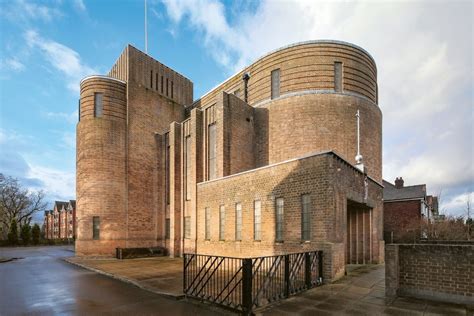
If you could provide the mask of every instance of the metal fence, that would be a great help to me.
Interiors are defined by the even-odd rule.
[[[313,252],[296,253],[283,255],[251,258],[239,258],[215,256],[192,254],[184,254],[184,267],[183,290],[186,296],[203,300],[249,314],[255,309],[285,298],[297,293],[322,284],[322,251],[311,251]]]

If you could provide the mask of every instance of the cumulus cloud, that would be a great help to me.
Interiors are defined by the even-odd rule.
[[[471,192],[474,179],[473,156],[473,60],[473,3],[469,1],[445,2],[422,1],[414,2],[335,2],[306,0],[300,1],[261,1],[257,7],[244,6],[241,10],[226,10],[219,0],[163,0],[167,15],[176,28],[184,24],[204,36],[202,44],[223,68],[230,73],[243,67],[267,52],[293,42],[315,39],[331,39],[347,41],[361,46],[368,50],[376,60],[378,68],[379,101],[384,117],[384,178],[392,182],[396,176],[403,176],[409,184],[426,183],[432,194],[441,189],[447,193],[446,203],[467,192]]]
[[[58,42],[43,37],[33,30],[27,30],[24,35],[26,41],[29,47],[34,49],[35,48],[39,49],[42,54],[47,61],[51,65],[65,76],[67,80],[67,86],[71,91],[78,92],[79,90],[79,83],[81,79],[87,76],[98,72],[98,71],[90,67],[82,62],[79,54],[72,49]]]

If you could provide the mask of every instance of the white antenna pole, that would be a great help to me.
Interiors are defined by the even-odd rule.
[[[146,0],[144,1],[145,7],[145,17],[144,22],[145,20],[144,24],[145,28],[145,53],[148,53],[148,46],[147,29],[147,2]]]
[[[362,170],[364,169],[362,161],[363,160],[363,156],[360,153],[360,113],[358,109],[355,115],[357,119],[357,153],[355,157],[356,163]]]

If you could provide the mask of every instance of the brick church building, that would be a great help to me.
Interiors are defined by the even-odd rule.
[[[265,55],[197,100],[193,99],[193,83],[187,78],[133,47],[128,45],[106,76],[91,76],[83,79],[80,87],[79,120],[77,127],[77,255],[115,255],[115,247],[166,247],[171,256],[193,253],[240,257],[261,256],[323,249],[325,277],[330,281],[344,274],[346,264],[383,262],[382,112],[378,106],[377,71],[373,57],[360,47],[340,41],[310,41],[290,45]],[[354,158],[358,153],[358,135],[362,157]],[[358,112],[360,124],[356,124]]]

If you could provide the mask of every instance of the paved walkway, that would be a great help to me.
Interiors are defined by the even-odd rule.
[[[474,315],[474,310],[461,305],[447,304],[408,298],[389,299],[385,297],[385,270],[383,265],[361,266],[353,270],[345,277],[332,284],[325,285],[305,292],[269,307],[260,313],[266,315],[387,315]]]
[[[191,301],[170,299],[143,290],[131,285],[64,262],[62,258],[74,255],[70,247],[57,246],[33,247],[0,248],[0,258],[19,258],[12,261],[0,263],[0,315],[130,315],[170,315],[174,316],[207,315],[227,315],[223,311]]]
[[[176,298],[180,298],[184,297],[183,290],[183,259],[179,258],[159,257],[121,260],[115,259],[97,259],[74,257],[64,259],[71,263],[82,267],[135,285],[141,288],[154,292],[158,294],[170,296]]]

